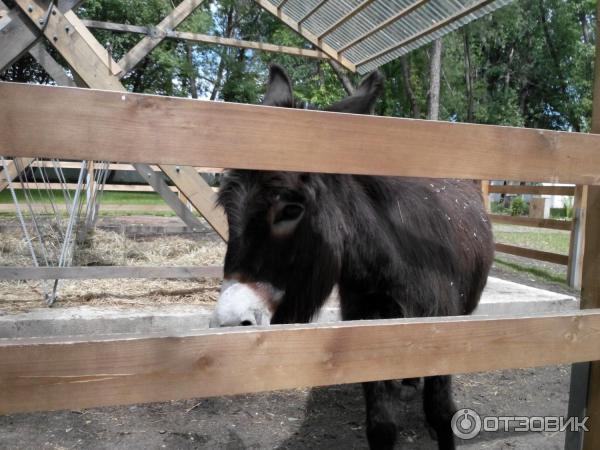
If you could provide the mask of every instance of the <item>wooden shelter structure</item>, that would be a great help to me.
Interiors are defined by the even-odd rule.
[[[148,165],[156,164],[225,239],[228,231],[222,214],[212,207],[212,191],[197,175],[194,166],[366,174],[564,182],[577,184],[585,232],[582,278],[582,305],[586,310],[575,313],[495,318],[432,318],[210,331],[178,336],[142,335],[107,337],[0,340],[0,413],[122,404],[319,385],[577,362],[573,372],[571,415],[590,415],[588,434],[568,437],[567,448],[600,449],[600,135],[351,115],[177,99],[128,93],[119,81],[165,38],[191,38],[174,30],[203,0],[184,0],[117,63],[72,10],[78,0],[16,0],[13,10],[0,1],[0,71],[27,51],[38,60],[59,85],[89,87],[85,89],[0,83],[0,154],[19,159],[21,167],[37,157],[82,160],[94,159],[132,164],[176,211],[184,206]],[[341,2],[335,1],[255,0],[306,38],[319,49],[279,49],[305,56],[334,59],[350,70],[366,71],[506,3],[492,0],[446,2],[419,0]],[[597,67],[592,131],[600,134],[600,71]],[[55,48],[69,65],[73,78],[44,50],[42,38]],[[262,43],[228,42],[214,38],[215,43],[271,49]],[[363,149],[375,135],[378,141],[367,159]],[[385,3],[396,12],[375,13]],[[406,34],[399,42],[393,33],[396,28]],[[5,177],[14,176],[16,165],[7,168]],[[143,31],[119,24],[119,31]],[[355,21],[358,34],[347,36]]]

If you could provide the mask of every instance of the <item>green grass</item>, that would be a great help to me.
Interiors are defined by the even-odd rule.
[[[514,271],[527,273],[545,281],[558,283],[563,284],[567,284],[566,275],[564,274],[557,274],[545,269],[536,267],[526,264],[521,264],[514,262],[506,261],[500,257],[496,257],[493,261],[497,264]]]
[[[495,240],[498,242],[555,253],[568,254],[569,248],[570,232],[566,231],[539,229],[529,229],[532,231],[501,231],[494,229]]]
[[[494,229],[495,242],[510,244],[521,247],[555,253],[569,254],[570,231],[566,231],[499,224],[495,224]],[[566,284],[566,267],[560,267],[527,259],[511,259],[515,257],[498,253],[495,259],[496,264],[510,270],[528,274],[545,281]]]

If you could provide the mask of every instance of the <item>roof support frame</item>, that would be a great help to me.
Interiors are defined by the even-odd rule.
[[[339,53],[343,53],[362,42],[376,33],[382,30],[398,20],[408,15],[431,1],[432,0],[417,0],[417,1],[382,22],[366,33],[356,38],[350,42],[342,46],[338,51]]]
[[[196,43],[205,43],[258,50],[270,52],[274,52],[317,59],[329,59],[329,56],[319,50],[314,50],[295,47],[283,46],[274,44],[242,40],[209,35],[198,33],[175,31],[176,30],[163,31],[155,27],[140,26],[90,20],[81,20],[89,28],[108,30],[119,32],[144,34],[148,36],[159,36],[171,39],[178,39]]]
[[[255,2],[265,10],[280,19],[283,23],[302,36],[325,53],[332,59],[335,60],[347,69],[353,72],[356,72],[356,65],[341,55],[332,47],[322,41],[316,36],[304,28],[296,21],[282,11],[283,2],[277,7],[275,6],[267,0],[255,0]]]
[[[321,40],[328,35],[332,33],[348,21],[367,7],[376,0],[364,0],[362,3],[342,17],[337,21],[329,28],[323,32],[318,36],[318,39]]]
[[[399,43],[395,44],[376,53],[360,61],[356,64],[358,66],[366,64],[409,44],[429,35],[450,24],[461,19],[465,16],[469,15],[495,1],[496,0],[482,0],[468,7],[445,19],[420,32],[416,33],[408,38]]]

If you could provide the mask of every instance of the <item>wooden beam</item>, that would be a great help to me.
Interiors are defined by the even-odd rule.
[[[127,214],[134,213],[141,215],[151,215],[155,213],[173,212],[169,206],[160,204],[152,204],[148,205],[142,204],[120,204],[102,203],[101,213],[106,213],[110,212],[115,213],[119,212]],[[33,212],[53,214],[54,212],[49,203],[48,204],[40,203],[35,203],[31,205]],[[0,213],[13,213],[16,211],[13,203],[0,203]],[[63,213],[67,213],[68,209],[66,205],[60,204],[55,206],[57,211]],[[29,209],[22,210],[23,215],[29,215]]]
[[[202,223],[187,207],[171,189],[167,184],[164,179],[147,164],[137,163],[133,165],[137,171],[162,198],[165,202],[188,227],[194,231],[199,231],[203,229]],[[199,177],[193,168],[190,169]]]
[[[419,8],[430,2],[430,0],[418,0],[406,7],[397,13],[389,17],[365,33],[355,38],[338,49],[338,53],[342,53],[362,42],[376,33],[382,30],[397,21],[410,14]]]
[[[356,115],[203,101],[136,94],[2,82],[0,86],[3,107],[0,111],[0,154],[12,156],[97,160],[254,169],[479,179],[517,179],[563,183],[600,184],[600,135],[517,128]],[[62,127],[56,127],[55,113],[61,111]],[[27,123],[36,123],[36,134],[28,127]]]
[[[332,25],[320,35],[318,37],[319,40],[321,40],[328,35],[332,33],[344,24],[371,4],[375,0],[364,0],[364,1],[348,13],[343,16]]]
[[[540,195],[574,196],[575,192],[575,186],[538,186],[516,185],[489,185],[489,193],[523,194]]]
[[[111,163],[108,167],[109,170],[122,171],[134,171],[135,169],[132,164],[123,164]],[[59,161],[58,166],[64,169],[78,169],[82,166],[80,162]],[[223,168],[204,167],[194,167],[200,173],[223,173]],[[39,160],[32,162],[32,167],[54,168],[54,163],[50,161]],[[150,188],[149,186],[143,185],[126,185],[110,184],[106,187],[111,187],[128,186]],[[152,170],[156,171],[160,171],[159,167],[155,165],[151,165]],[[112,189],[116,191],[120,189]]]
[[[53,7],[52,13],[48,15],[48,23],[44,24],[45,10],[40,7],[40,0],[31,1],[17,0],[19,5],[43,31],[45,35],[52,43],[69,64],[88,86],[98,88],[119,91],[126,91],[115,75],[121,73],[121,69],[78,18],[71,11],[62,15],[60,11]],[[203,0],[185,0],[166,18],[161,23],[161,28],[173,27],[183,21]],[[169,204],[173,206],[176,214],[185,217],[185,221],[194,224],[191,228],[198,227],[198,221],[185,208],[178,199],[169,196],[166,189],[158,193],[167,196]],[[207,214],[211,217],[211,212],[201,211]],[[100,159],[94,157],[89,159]],[[197,192],[192,194],[198,196]]]
[[[103,191],[112,191],[135,192],[154,192],[154,189],[149,185],[143,184],[108,184],[103,187]],[[43,191],[47,189],[54,190],[58,190],[67,189],[74,190],[78,187],[76,183],[68,183],[64,184],[60,183],[48,183],[39,188]],[[13,187],[17,190],[19,190],[23,188],[19,185]],[[176,187],[170,186],[170,189],[174,191],[178,189]],[[33,163],[31,167],[36,167]],[[32,189],[32,186],[29,186],[29,189]]]
[[[489,190],[490,182],[487,180],[481,180],[481,182],[482,196],[485,210],[488,214],[491,211],[490,206]]]
[[[121,77],[125,76],[129,72],[151,51],[162,42],[164,36],[146,36],[137,44],[118,62],[123,71]],[[201,5],[204,0],[183,0],[177,7],[156,26],[160,31],[172,31]]]
[[[585,233],[586,213],[585,206],[587,203],[587,198],[588,186],[576,186],[573,204],[573,210],[572,229],[569,246],[569,264],[567,272],[567,281],[570,286],[576,289],[581,289],[583,260],[583,253],[585,238]]]
[[[5,266],[0,268],[0,280],[44,280],[67,279],[144,279],[148,278],[167,279],[223,278],[223,268],[218,266],[164,267],[132,266],[100,266],[78,267],[11,267]]]
[[[523,226],[570,231],[572,228],[572,221],[551,219],[538,218],[518,216],[512,216],[493,214],[488,214],[493,223],[499,223]]]
[[[311,33],[300,25],[294,20],[283,12],[282,9],[275,6],[268,0],[255,0],[256,3],[268,12],[277,17],[286,25],[306,39],[327,54],[330,58],[335,60],[347,69],[353,72],[356,72],[356,66],[350,61],[341,55],[332,47],[320,40],[318,37]]]
[[[173,182],[181,192],[222,238],[227,242],[228,236],[228,227],[227,220],[224,213],[221,208],[216,206],[216,194],[212,189],[196,171],[191,166],[159,165],[163,171]]]
[[[25,169],[33,162],[33,158],[19,158],[17,159],[6,163],[6,169],[8,173],[6,173],[2,164],[0,164],[0,192],[6,188],[9,184],[9,180],[11,181],[16,179],[21,171]],[[15,164],[15,160],[17,163],[19,164]]]
[[[581,307],[585,309],[600,307],[600,186],[588,186],[585,200],[581,203],[585,209],[584,240],[581,295]],[[600,448],[600,363],[596,361],[590,364],[586,410],[586,414],[590,417],[589,422],[589,431],[583,437],[583,450],[596,450]],[[591,130],[595,133],[600,133],[600,40],[596,40],[595,70],[592,123]],[[597,2],[596,13],[596,26],[600,31],[600,2]],[[596,154],[600,156],[600,148],[596,147]]]
[[[70,87],[75,87],[76,85],[73,79],[70,78],[66,73],[64,69],[46,50],[42,42],[38,41],[29,50],[29,52],[34,59],[38,62],[56,83],[58,85]]]
[[[26,52],[29,48],[35,44],[40,35],[38,30],[18,8],[13,8],[0,22],[0,47],[2,50],[0,53],[0,73],[6,70]]]
[[[515,246],[501,243],[495,243],[496,252],[500,252],[528,258],[552,263],[562,265],[568,265],[568,255],[553,253]]]
[[[482,0],[471,5],[455,14],[435,23],[429,27],[412,35],[398,43],[392,45],[356,63],[356,66],[360,66],[366,64],[398,49],[414,42],[439,30],[444,27],[469,15],[497,0]]]
[[[8,14],[0,23],[0,48],[3,50],[0,53],[0,72],[4,71],[8,67],[32,47],[41,36],[39,29],[29,19],[26,14],[17,7],[12,9]],[[64,13],[77,6],[83,0],[60,0],[57,2],[58,10]],[[6,5],[0,1],[0,7],[6,8]]]
[[[40,0],[15,0],[18,5],[39,28],[43,30],[44,35],[63,57],[69,65],[81,78],[87,85],[103,89],[122,91],[125,90],[113,73],[117,66],[110,58],[108,54],[85,28],[74,14],[69,12],[62,14],[56,7],[52,6],[52,13],[48,17],[47,23],[43,24],[46,13],[45,4]]]
[[[166,38],[177,39],[195,43],[205,43],[272,52],[317,59],[329,59],[328,55],[321,51],[301,48],[284,46],[267,43],[249,41],[208,35],[197,33],[174,31],[169,31],[161,32],[158,28],[138,26],[88,20],[81,21],[88,27],[122,32],[127,32],[157,36],[161,35]]]
[[[39,410],[76,409],[109,405],[164,401],[194,397],[228,395],[271,390],[367,381],[541,366],[600,359],[600,310],[593,310],[564,314],[493,317],[449,317],[350,322],[209,330],[174,336],[152,335],[118,335],[103,337],[65,337],[0,340],[0,414]]]

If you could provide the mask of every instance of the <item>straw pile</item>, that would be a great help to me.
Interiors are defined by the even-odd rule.
[[[146,236],[142,238],[130,237],[115,231],[96,230],[86,241],[78,246],[75,253],[73,265],[188,266],[219,265],[223,263],[226,245],[213,235],[206,235],[201,239],[192,235],[166,235]],[[101,306],[134,307],[155,306],[159,304],[204,304],[214,302],[218,296],[220,280],[214,279],[184,280],[118,279],[114,280],[66,280],[60,282],[59,295],[56,307],[63,307],[84,305]],[[49,288],[52,282],[42,281],[0,281],[0,313],[14,313],[43,307],[43,282]],[[19,229],[15,228],[0,232],[0,266],[32,266],[30,251]]]

